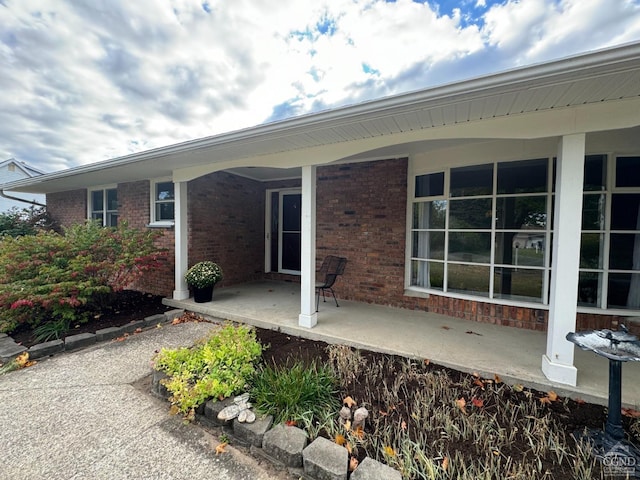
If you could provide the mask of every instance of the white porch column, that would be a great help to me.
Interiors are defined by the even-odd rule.
[[[303,166],[302,172],[301,253],[301,312],[299,316],[299,326],[311,328],[317,324],[317,318],[315,292],[316,235],[316,166]]]
[[[187,181],[181,182],[174,182],[175,208],[174,212],[175,216],[175,228],[174,232],[175,236],[175,277],[174,284],[173,299],[177,300],[181,300],[189,298],[189,289],[184,279],[184,275],[188,266],[188,236],[187,213]]]
[[[585,134],[566,135],[560,140],[557,162],[557,171],[553,236],[553,268],[551,278],[550,302],[546,352],[542,359],[542,371],[549,380],[556,382],[575,386],[577,382],[577,370],[574,364],[574,345],[565,338],[567,333],[575,330],[576,323],[579,268],[579,259],[582,212],[585,142]]]

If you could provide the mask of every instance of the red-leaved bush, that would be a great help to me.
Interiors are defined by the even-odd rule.
[[[46,322],[64,319],[73,322],[85,322],[86,305],[97,298],[126,288],[142,275],[159,267],[168,253],[154,245],[155,234],[150,231],[131,229],[124,223],[115,228],[104,228],[92,221],[66,229],[62,235],[52,231],[18,237],[3,237],[0,241],[0,331],[9,333],[22,323],[27,323],[34,327]]]

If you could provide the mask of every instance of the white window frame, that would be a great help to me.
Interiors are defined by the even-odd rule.
[[[175,208],[176,202],[174,197],[174,201],[173,199],[174,207],[174,219],[170,220],[158,220],[156,217],[156,206],[158,201],[156,199],[156,188],[159,183],[174,183],[170,177],[164,177],[150,180],[150,220],[149,227],[175,227]],[[175,196],[175,183],[174,185],[174,196]]]
[[[102,225],[107,227],[107,218],[110,213],[115,213],[117,217],[119,213],[118,209],[114,210],[108,210],[107,205],[108,207],[107,191],[111,190],[115,190],[117,196],[117,187],[116,183],[111,185],[107,185],[95,187],[87,190],[87,218],[90,220],[94,220],[93,215],[94,211],[93,206],[93,193],[96,192],[102,191],[103,202],[102,219]],[[117,225],[117,219],[116,222]]]

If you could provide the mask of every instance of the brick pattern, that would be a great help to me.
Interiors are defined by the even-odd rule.
[[[87,217],[87,190],[82,189],[77,190],[47,194],[46,197],[47,209],[56,225],[63,226],[68,226],[86,221]]]
[[[188,185],[189,265],[205,260],[210,260],[217,263],[223,268],[224,274],[223,286],[262,278],[264,267],[264,217],[265,185],[259,182],[224,172],[217,172],[192,180]]]
[[[317,169],[317,254],[318,268],[326,255],[344,256],[349,260],[344,275],[337,283],[340,297],[369,303],[402,306],[403,302],[407,189],[407,159],[400,159],[343,165],[322,166]]]

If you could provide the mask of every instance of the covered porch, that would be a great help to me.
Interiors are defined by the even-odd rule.
[[[433,363],[470,373],[475,372],[489,379],[496,373],[507,383],[520,384],[543,391],[553,390],[560,395],[606,405],[608,392],[608,361],[590,352],[575,349],[575,363],[578,373],[577,387],[555,383],[546,378],[541,369],[540,360],[546,349],[546,334],[542,332],[469,321],[432,313],[393,308],[343,300],[338,300],[341,307],[337,308],[331,297],[324,304],[321,298],[317,325],[312,329],[299,326],[300,300],[300,284],[285,282],[259,281],[215,289],[213,302],[195,304],[192,299],[178,300],[166,298],[164,304],[217,318],[236,321],[268,329],[278,329],[285,333],[315,340],[349,345],[360,348],[421,359],[428,359]],[[640,365],[631,363],[623,365],[623,404],[637,409],[640,404]]]

